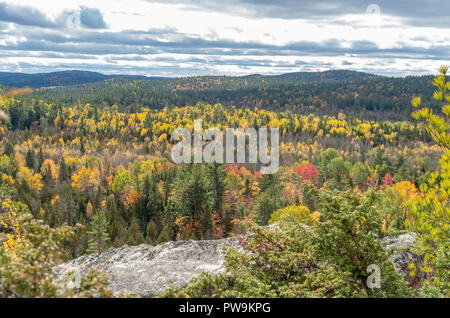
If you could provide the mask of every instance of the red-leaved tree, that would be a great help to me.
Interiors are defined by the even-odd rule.
[[[393,179],[391,175],[391,174],[388,173],[384,176],[383,181],[383,187],[389,187],[393,185]]]
[[[296,168],[296,172],[300,177],[301,175],[302,180],[310,182],[316,186],[318,185],[319,177],[320,173],[319,172],[313,164],[309,163],[308,164],[300,166]]]

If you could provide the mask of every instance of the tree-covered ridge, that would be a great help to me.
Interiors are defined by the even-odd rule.
[[[288,76],[255,76],[246,77],[210,76],[150,80],[110,79],[104,81],[80,85],[37,89],[27,100],[33,99],[64,106],[90,103],[94,108],[116,105],[124,112],[138,112],[144,107],[155,109],[162,109],[166,107],[195,105],[199,102],[210,104],[220,103],[227,107],[234,106],[239,108],[264,109],[276,111],[284,111],[289,110],[295,113],[323,115],[337,115],[340,111],[361,118],[369,118],[379,120],[410,120],[410,100],[415,96],[421,95],[427,101],[436,106],[431,97],[433,93],[432,76],[397,78],[366,76],[356,80],[316,81],[305,82],[292,79]]]
[[[274,76],[275,77],[282,78],[288,80],[293,80],[303,82],[317,82],[340,81],[359,81],[363,80],[380,78],[383,76],[376,75],[360,72],[345,70],[328,70],[330,71],[316,72],[298,72],[288,73],[280,75]]]
[[[135,79],[150,79],[157,80],[164,79],[164,77],[149,77],[141,75],[106,75],[101,73],[88,71],[69,70],[67,71],[62,71],[46,73],[37,73],[33,74],[6,72],[0,72],[0,84],[15,87],[22,87],[26,86],[38,88],[41,87],[66,86],[83,84],[87,83],[103,81],[109,79],[118,79],[122,78]],[[198,79],[206,79],[210,80],[217,79],[237,81],[241,79],[256,78],[269,80],[272,78],[304,82],[347,81],[353,81],[374,78],[378,76],[360,72],[340,70],[331,70],[323,72],[302,72],[290,73],[273,76],[252,75],[239,77],[211,76],[191,77]]]
[[[22,73],[0,72],[0,84],[3,85],[15,87],[36,87],[34,88],[45,87],[62,86],[75,85],[101,81],[112,78],[120,78],[143,79],[147,77],[143,76],[123,75],[107,75],[95,72],[71,70],[73,71],[63,71],[47,73],[42,73],[28,74]]]

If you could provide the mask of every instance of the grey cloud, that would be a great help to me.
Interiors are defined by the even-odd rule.
[[[63,52],[38,51],[36,51],[13,50],[9,51],[5,49],[6,50],[0,50],[0,58],[9,58],[13,57],[16,58],[38,58],[61,59],[72,59],[70,60],[78,59],[82,60],[95,59],[99,56],[98,55],[84,54],[78,54]]]
[[[138,56],[114,56],[106,59],[107,61],[111,61],[115,63],[122,60],[127,61],[143,61],[143,60],[151,62],[177,64],[182,63],[206,65],[230,65],[250,67],[254,66],[257,67],[277,68],[284,67],[293,67],[309,64],[306,62],[301,60],[292,62],[282,61],[274,61],[268,58],[264,59],[243,58],[239,59],[233,57],[213,56],[179,58],[171,57],[150,56],[146,57]]]
[[[62,63],[51,67],[51,71],[61,71],[77,69],[77,70],[98,71],[107,74],[126,74],[135,75],[158,76],[169,76],[173,77],[180,76],[188,76],[193,74],[200,75],[213,75],[217,74],[213,66],[204,65],[200,67],[196,65],[192,67],[182,67],[178,65],[174,65],[161,67],[160,66],[140,67],[110,64],[94,64],[73,63],[70,62],[66,63]],[[7,65],[4,64],[1,71],[16,72],[26,72],[31,73],[46,72],[50,71],[38,65],[26,62],[19,62]]]
[[[54,27],[55,23],[51,20],[44,14],[40,11],[34,8],[30,7],[1,2],[0,5],[0,21],[10,22],[22,25],[36,26],[43,27]]]
[[[84,6],[80,8],[80,13],[81,23],[86,27],[94,29],[102,29],[106,28],[106,24],[103,19],[103,17],[99,9],[95,8],[89,8]]]
[[[270,56],[313,57],[379,58],[389,61],[390,66],[395,59],[435,60],[450,60],[450,44],[426,38],[414,38],[419,42],[423,41],[434,44],[429,48],[397,42],[397,48],[381,49],[373,41],[356,41],[351,43],[350,47],[344,47],[340,41],[332,38],[323,42],[299,41],[281,45],[266,44],[255,41],[243,42],[220,39],[213,31],[210,38],[191,34],[185,34],[173,28],[165,27],[144,31],[126,30],[121,32],[99,31],[96,30],[108,28],[99,9],[83,7],[76,11],[65,11],[53,21],[37,9],[0,2],[0,40],[8,41],[11,36],[21,40],[5,45],[0,45],[0,57],[39,57],[71,59],[83,59],[91,62],[100,58],[107,63],[98,66],[100,71],[109,72],[164,75],[215,74],[217,66],[226,65],[235,66],[244,70],[254,67],[263,68],[269,73],[279,70],[287,70],[292,69],[313,70],[334,65],[317,61],[310,64],[303,61],[289,62],[271,60]],[[224,12],[256,18],[260,17],[297,18],[313,19],[324,24],[340,22],[339,17],[348,13],[364,13],[368,3],[354,0],[334,1],[329,0],[319,1],[307,0],[303,1],[283,0],[277,2],[265,0],[231,0],[227,3],[210,0],[167,0],[176,3],[183,3],[190,8]],[[401,0],[394,3],[383,0],[378,0],[382,13],[403,17],[405,23],[420,25],[432,25],[449,28],[449,15],[450,2],[440,3],[433,14],[430,10],[437,1],[420,0],[413,2]],[[123,66],[119,61],[150,61],[165,66],[145,67]],[[80,28],[67,28],[67,18],[74,13],[79,14]],[[25,63],[15,63],[7,67],[33,70],[40,67]],[[192,56],[184,59],[156,56],[163,53],[170,54],[187,54]],[[91,67],[80,63],[60,66],[69,69],[90,69]],[[376,69],[386,73],[381,64],[367,65],[372,71]],[[8,28],[8,23],[14,23],[18,26],[13,30],[1,31]],[[344,60],[339,66],[351,67],[353,63]],[[189,66],[179,67],[180,62]]]
[[[182,60],[166,57],[150,56],[149,60],[155,63],[149,66],[140,66],[126,65],[115,63],[109,63],[107,58],[105,62],[94,57],[96,56],[86,56],[86,62],[75,62],[68,57],[67,60],[50,67],[51,71],[76,69],[83,70],[97,71],[109,74],[131,74],[153,76],[169,76],[173,77],[180,76],[203,75],[220,75],[217,69],[218,66],[227,65],[233,65],[246,72],[251,71],[251,66],[256,66],[265,69],[261,72],[265,74],[277,74],[295,71],[314,71],[340,67],[340,65],[328,62],[314,60],[307,62],[301,60],[293,63],[289,62],[274,62],[269,58],[256,61],[251,58],[229,58],[221,56],[185,58]],[[406,69],[396,69],[391,60],[383,60],[376,63],[367,63],[363,66],[356,69],[349,67],[351,69],[386,75],[416,74],[425,73],[430,70],[416,69],[418,68],[413,66]],[[44,72],[50,70],[36,63],[22,62],[9,62],[3,61],[1,68],[3,71]],[[47,52],[39,52],[38,56],[46,57]],[[122,56],[117,56],[114,60],[119,61]],[[0,56],[4,55],[0,50]]]
[[[318,22],[326,22],[340,17],[347,14],[365,14],[370,4],[375,4],[379,6],[382,14],[403,18],[406,24],[420,26],[430,26],[446,28],[450,28],[450,1],[430,0],[383,0],[371,1],[349,0],[325,0],[321,1],[313,0],[230,0],[225,2],[217,0],[148,0],[152,2],[171,3],[178,3],[185,4],[187,9],[196,10],[206,10],[218,12],[227,12],[234,15],[246,16],[255,18],[262,17],[289,19],[305,19],[314,20]]]
[[[431,59],[448,59],[450,55],[449,44],[443,43],[436,43],[430,48],[408,45],[404,43],[398,43],[398,47],[386,49],[380,49],[373,41],[354,41],[349,48],[343,47],[340,41],[336,39],[330,39],[323,42],[301,41],[289,43],[285,45],[275,45],[256,42],[241,42],[229,40],[215,40],[205,39],[192,35],[180,33],[173,29],[167,28],[144,31],[98,32],[90,30],[37,30],[30,28],[24,28],[16,31],[16,36],[24,37],[28,40],[1,47],[2,50],[42,51],[79,54],[105,55],[110,54],[153,54],[164,53],[210,55],[237,56],[262,55],[321,56],[343,56],[348,54],[369,57]]]
[[[58,24],[64,26],[71,26],[78,23],[80,25],[74,25],[77,27],[82,27],[90,29],[106,29],[107,27],[102,14],[100,10],[96,8],[90,8],[85,6],[81,6],[77,9],[73,10],[66,10],[60,14],[57,18]]]
[[[327,0],[323,1],[307,0],[298,1],[294,0],[280,0],[276,1],[268,0],[230,0],[225,2],[217,0],[149,0],[149,2],[155,2],[181,4],[186,4],[186,9],[195,10],[206,10],[218,12],[227,12],[236,15],[255,17],[265,17],[290,19],[299,18],[315,18],[334,15],[365,12],[366,7],[362,6],[360,1],[356,0],[336,1]]]
[[[0,21],[9,22],[25,26],[35,26],[45,28],[63,28],[67,26],[67,21],[70,16],[77,16],[80,25],[78,26],[90,29],[105,29],[107,27],[102,14],[99,9],[82,6],[76,10],[66,10],[59,15],[55,20],[51,19],[38,9],[32,7],[0,2]]]

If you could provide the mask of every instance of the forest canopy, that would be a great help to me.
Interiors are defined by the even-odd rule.
[[[4,95],[0,103],[0,238],[3,243],[0,254],[0,296],[74,296],[57,287],[50,276],[52,265],[87,254],[100,252],[109,247],[144,244],[154,245],[173,240],[218,239],[242,234],[246,228],[258,232],[247,241],[251,255],[227,251],[225,274],[214,276],[205,274],[191,282],[185,290],[167,290],[166,296],[184,295],[194,297],[370,297],[448,296],[448,147],[449,85],[446,81],[446,68],[434,79],[430,77],[389,78],[348,73],[308,77],[304,75],[232,77],[194,77],[175,79],[112,79],[80,85],[38,88],[31,92],[2,88]],[[261,175],[258,164],[175,164],[168,159],[173,145],[170,136],[175,128],[184,127],[192,131],[195,120],[203,120],[203,128],[252,127],[280,128],[280,168],[276,174]],[[377,239],[413,231],[417,233],[417,251],[423,258],[423,264],[411,264],[411,275],[422,278],[406,281],[397,273]],[[86,280],[84,295],[99,294],[110,297],[106,277],[93,272]],[[367,265],[379,263],[384,273],[383,288],[376,292],[366,289]],[[17,275],[29,267],[38,266],[41,275],[29,285]],[[279,223],[280,231],[261,230],[258,226]],[[308,225],[312,230],[305,231],[302,224]],[[45,236],[58,237],[58,243]]]

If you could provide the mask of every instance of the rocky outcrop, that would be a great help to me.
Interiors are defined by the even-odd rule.
[[[118,248],[110,248],[101,253],[83,256],[58,266],[54,269],[58,280],[72,271],[77,275],[84,275],[88,273],[89,269],[94,268],[102,270],[110,275],[111,287],[116,294],[124,294],[135,293],[142,297],[150,297],[155,296],[170,285],[185,286],[191,278],[205,271],[216,273],[223,269],[222,246],[240,248],[237,237],[219,240],[187,241],[172,241],[154,246],[142,244],[138,246],[125,246]]]
[[[184,287],[192,277],[196,276],[205,271],[216,273],[223,270],[222,246],[240,248],[239,241],[236,237],[219,240],[189,241],[173,241],[154,246],[144,244],[137,246],[125,246],[118,248],[110,248],[101,253],[84,256],[63,264],[55,268],[55,272],[58,279],[62,279],[68,273],[74,271],[79,274],[84,275],[92,268],[103,270],[110,275],[111,285],[112,290],[118,294],[135,293],[142,297],[150,297],[158,295],[161,291],[172,285]],[[411,252],[414,242],[414,238],[410,233],[396,237],[387,237],[382,239],[381,243],[390,254],[390,259],[395,265],[398,271],[406,278],[409,272],[408,264],[417,261],[417,256]]]
[[[381,240],[382,245],[390,255],[389,260],[394,264],[396,269],[405,279],[408,278],[410,270],[408,266],[411,262],[417,264],[419,261],[419,257],[412,251],[414,244],[415,239],[413,234],[408,233],[403,235],[391,237],[386,237]]]

